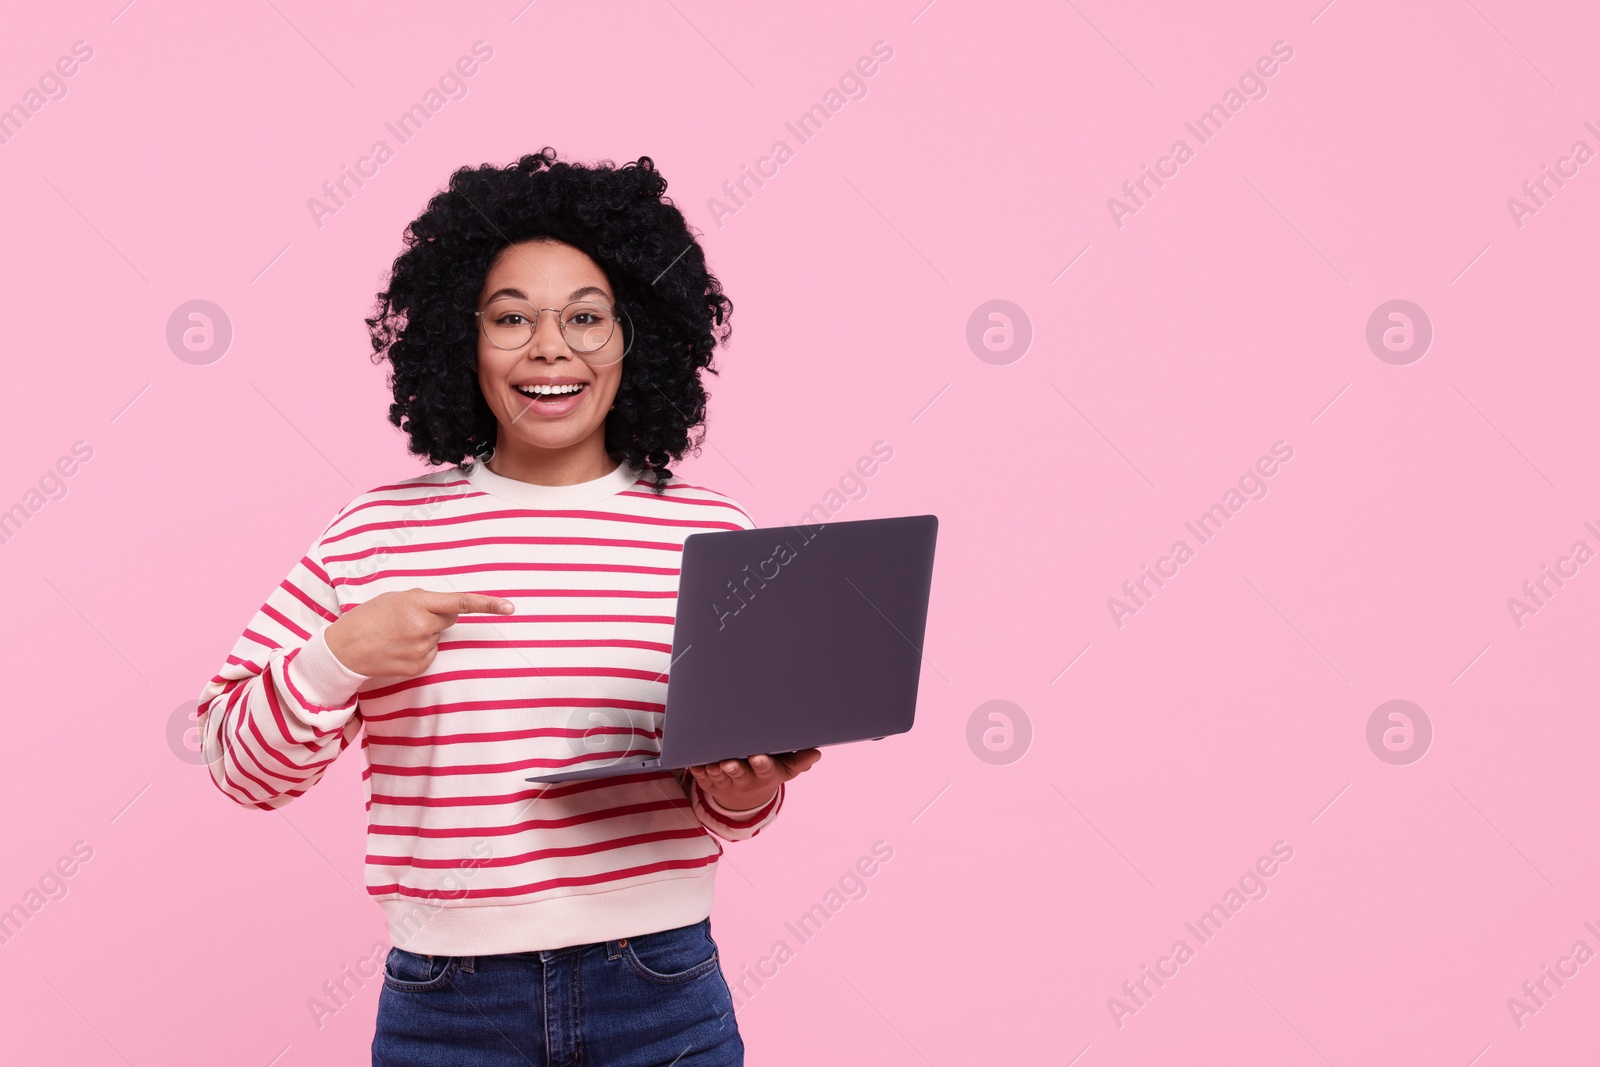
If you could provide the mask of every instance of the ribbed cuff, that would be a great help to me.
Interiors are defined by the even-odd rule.
[[[326,709],[338,709],[348,705],[369,677],[356,673],[340,662],[326,643],[325,628],[316,632],[309,641],[296,652],[287,665],[291,682],[300,695],[312,705]]]
[[[739,810],[726,808],[722,805],[706,790],[701,790],[702,800],[709,809],[718,814],[731,818],[746,819],[768,807],[781,795],[782,787],[781,782],[773,796],[761,804],[751,808]]]

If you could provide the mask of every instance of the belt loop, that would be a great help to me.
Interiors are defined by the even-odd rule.
[[[625,944],[625,940],[612,939],[606,942],[607,956],[607,960],[617,960],[622,954],[622,945]]]
[[[461,970],[467,973],[474,973],[475,956],[467,956],[462,958]]]

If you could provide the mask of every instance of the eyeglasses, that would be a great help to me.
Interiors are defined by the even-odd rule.
[[[574,301],[562,309],[532,307],[530,303],[516,298],[502,297],[491,302],[485,308],[474,313],[486,338],[501,350],[518,350],[529,344],[537,327],[539,315],[545,310],[555,311],[560,331],[568,346],[592,366],[607,366],[622,359],[626,349],[610,353],[606,348],[616,329],[619,312],[604,304],[590,300]]]

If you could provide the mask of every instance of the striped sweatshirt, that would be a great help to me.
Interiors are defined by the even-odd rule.
[[[784,787],[762,808],[736,813],[716,804],[684,770],[542,785],[524,779],[541,771],[659,754],[683,540],[693,532],[753,528],[755,524],[732,498],[676,479],[657,497],[642,472],[625,464],[591,482],[549,487],[508,478],[470,462],[372,489],[343,507],[258,611],[198,700],[204,759],[215,787],[242,806],[273,811],[303,794],[359,738],[368,821],[365,887],[385,911],[393,944],[423,954],[478,955],[557,948],[648,933],[697,922],[710,914],[720,842],[751,838],[778,815]],[[324,640],[326,626],[382,591],[414,589],[488,594],[512,601],[513,615],[464,614],[439,635],[437,655],[426,671],[414,678],[362,676],[339,662]]]

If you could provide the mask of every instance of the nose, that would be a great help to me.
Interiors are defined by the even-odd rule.
[[[537,316],[528,351],[529,359],[549,359],[570,358],[571,353],[559,325],[559,311],[541,309],[535,312]]]

